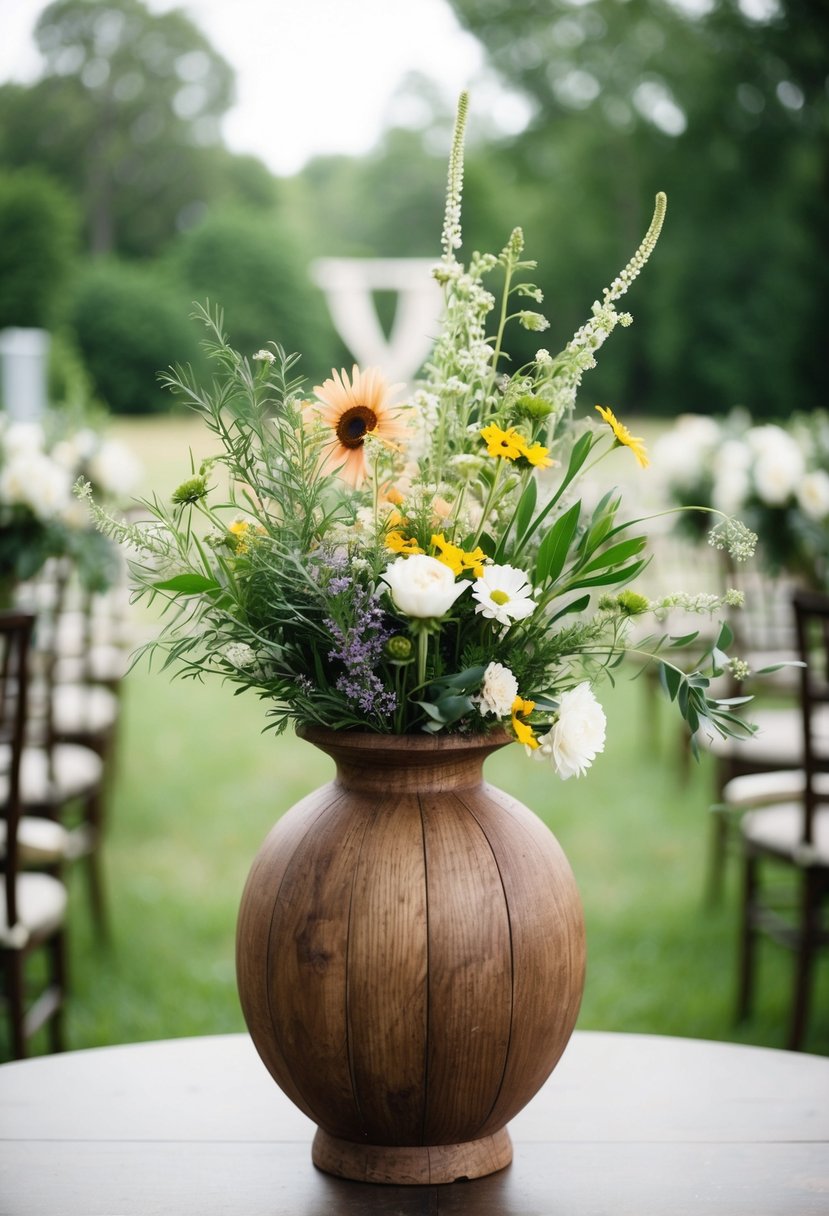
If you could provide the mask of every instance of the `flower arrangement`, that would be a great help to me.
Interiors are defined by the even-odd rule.
[[[632,260],[593,306],[591,316],[558,355],[541,348],[529,365],[509,371],[505,344],[511,324],[541,333],[548,321],[527,303],[543,302],[516,228],[499,255],[473,253],[466,266],[458,260],[466,98],[462,95],[450,159],[442,257],[434,270],[446,300],[443,325],[422,380],[403,402],[377,368],[335,372],[310,394],[295,373],[297,358],[275,344],[247,358],[227,346],[218,309],[199,308],[215,373],[211,384],[200,383],[189,368],[176,367],[163,377],[168,387],[201,414],[222,452],[195,465],[169,501],[147,500],[148,521],[129,525],[99,509],[87,486],[80,486],[102,529],[130,547],[137,596],[162,599],[169,621],[150,646],[187,677],[215,673],[267,701],[269,726],[281,731],[289,721],[392,733],[508,731],[534,757],[548,759],[561,778],[583,774],[605,744],[605,716],[593,691],[631,649],[630,618],[660,609],[643,594],[625,587],[643,572],[648,558],[640,521],[620,521],[621,495],[611,487],[590,507],[577,488],[608,452],[621,446],[643,469],[648,462],[644,444],[603,405],[594,418],[575,418],[576,391],[605,339],[632,318],[615,308],[657,245],[666,199],[658,194],[652,222]],[[723,670],[729,636],[726,626],[702,668],[687,674],[665,655],[691,639],[657,634],[635,645],[661,664],[666,688],[695,734],[706,724],[726,735],[750,731],[730,704],[710,696],[710,678]],[[744,557],[753,539],[738,521],[722,520],[714,539]]]
[[[134,489],[138,468],[126,448],[89,427],[67,432],[59,416],[48,416],[41,422],[17,422],[0,417],[0,585],[8,597],[15,585],[34,577],[50,558],[67,557],[73,560],[85,584],[93,589],[104,589],[114,572],[117,554],[109,540],[93,527],[71,490],[79,475],[89,479],[100,496],[109,503],[122,501]]]
[[[673,427],[659,438],[654,450],[665,497],[672,506],[683,508],[701,504],[728,514],[738,513],[761,538],[757,556],[773,576],[785,573],[801,579],[814,588],[826,588],[829,573],[829,418],[824,411],[793,415],[785,425],[754,424],[748,412],[737,409],[724,418],[691,415],[680,418]],[[699,512],[679,511],[676,522],[689,536],[699,535]]]

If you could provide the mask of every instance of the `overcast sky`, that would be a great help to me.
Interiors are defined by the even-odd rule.
[[[332,152],[360,153],[370,149],[383,127],[389,99],[408,71],[426,72],[453,103],[459,91],[470,83],[482,67],[483,58],[478,42],[459,27],[447,0],[178,0],[148,0],[154,12],[181,6],[237,71],[237,103],[224,122],[224,135],[231,149],[258,154],[275,173],[293,173],[313,154]],[[30,36],[38,15],[46,6],[45,0],[0,0],[0,79],[33,80],[38,73],[39,57]]]

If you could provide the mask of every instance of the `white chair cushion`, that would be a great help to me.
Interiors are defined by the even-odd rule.
[[[739,810],[795,800],[803,795],[805,788],[805,772],[801,769],[792,769],[747,774],[734,778],[725,785],[722,792],[722,800],[728,807]],[[814,787],[819,794],[829,796],[829,773],[820,773],[815,776]]]
[[[70,856],[70,837],[66,829],[60,824],[48,818],[35,816],[22,816],[19,822],[17,834],[19,863],[21,867],[49,865],[56,864]],[[4,819],[0,824],[0,853],[5,853],[7,837],[7,824]]]
[[[791,858],[802,864],[829,865],[829,810],[821,809],[816,812],[813,821],[813,843],[807,846],[801,843],[803,816],[803,809],[800,803],[793,802],[746,813],[740,822],[741,833],[750,842]]]
[[[18,875],[16,886],[18,923],[12,926],[7,923],[5,891],[5,879],[0,879],[0,945],[12,949],[24,949],[32,938],[38,939],[47,937],[60,927],[65,918],[67,903],[66,887],[58,880],[46,874],[31,873]]]
[[[129,664],[128,652],[121,647],[102,645],[92,647],[84,657],[78,656],[59,658],[56,664],[54,676],[56,683],[77,683],[86,680],[105,685],[116,683],[125,677]]]
[[[118,702],[113,693],[104,687],[79,684],[64,684],[56,687],[53,696],[53,726],[57,734],[71,734],[82,732],[98,733],[112,727],[118,717]]]
[[[25,747],[21,764],[21,799],[23,806],[39,807],[67,801],[90,793],[101,780],[103,767],[101,758],[89,748],[73,744],[58,744],[52,750],[54,785],[50,783],[48,758],[45,750],[33,747]],[[7,774],[0,771],[0,803],[4,803],[8,797]],[[8,747],[4,746],[0,748],[0,770],[8,765]]]
[[[718,734],[709,739],[700,736],[701,743],[716,756],[738,758],[742,761],[756,760],[761,763],[772,763],[780,769],[788,767],[795,768],[803,763],[802,718],[800,708],[758,710],[752,714],[750,704],[746,712],[746,718],[757,725],[757,732],[748,739],[722,739]],[[814,738],[829,747],[829,707],[822,707],[814,716]]]

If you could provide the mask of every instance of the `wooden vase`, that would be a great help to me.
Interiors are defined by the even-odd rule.
[[[255,860],[242,898],[237,935],[237,974],[241,1002],[252,1039],[277,1084],[318,1126],[312,1153],[314,1163],[326,1172],[363,1181],[422,1184],[482,1176],[507,1166],[513,1154],[506,1124],[535,1094],[556,1064],[573,1030],[583,990],[585,953],[582,908],[572,871],[554,836],[528,808],[482,780],[482,761],[509,736],[387,736],[304,727],[297,732],[335,759],[336,779],[301,801],[277,822]]]

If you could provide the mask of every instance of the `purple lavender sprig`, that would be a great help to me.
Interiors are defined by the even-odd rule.
[[[380,717],[393,714],[397,705],[397,698],[394,692],[386,688],[376,671],[382,657],[383,648],[391,633],[384,625],[382,608],[369,591],[348,576],[339,575],[329,581],[328,591],[340,597],[348,590],[348,614],[351,618],[347,625],[328,617],[324,621],[336,644],[329,653],[329,659],[341,662],[345,669],[335,682],[335,686],[352,704],[365,713]]]

